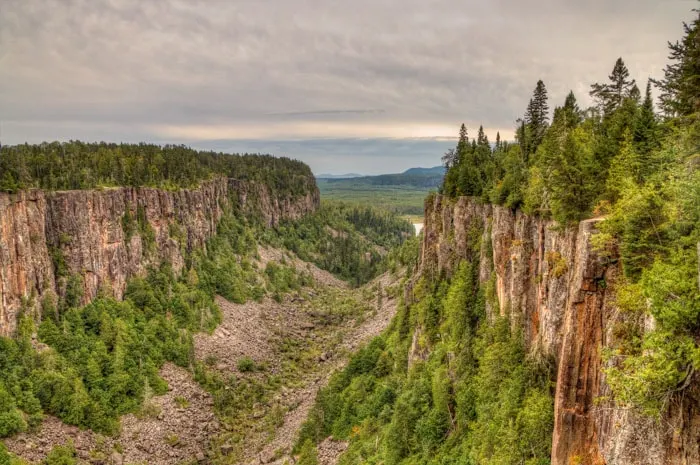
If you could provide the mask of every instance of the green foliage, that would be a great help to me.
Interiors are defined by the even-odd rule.
[[[472,154],[479,140],[468,141],[466,128],[462,126],[457,148],[444,156],[447,171],[441,191],[449,196],[474,195],[511,208],[523,207],[526,212],[553,218],[566,227],[594,214],[607,216],[599,225],[600,232],[592,241],[602,259],[620,262],[625,278],[615,291],[622,315],[614,330],[614,349],[608,353],[607,379],[618,402],[653,415],[661,414],[675,396],[683,396],[696,379],[700,364],[700,313],[698,271],[700,232],[700,106],[698,72],[700,11],[693,21],[684,25],[684,38],[669,44],[671,61],[662,80],[652,81],[661,91],[660,101],[667,118],[663,121],[655,114],[649,82],[643,98],[622,59],[617,60],[607,82],[594,84],[590,90],[596,106],[581,112],[571,92],[562,106],[555,108],[551,125],[544,131],[539,146],[537,127],[541,127],[535,95],[516,131],[516,144],[495,144],[488,159],[475,161]],[[420,310],[416,318],[434,344],[438,340],[431,332],[430,309],[440,309],[428,298],[414,307]],[[552,276],[562,276],[567,271],[554,256],[547,257]],[[487,450],[477,463],[488,463],[486,455],[497,456],[497,449],[489,450],[488,437],[480,445]],[[517,430],[503,431],[505,439],[517,434]],[[475,179],[482,183],[483,191],[475,187]],[[474,391],[467,389],[464,395],[473,396]],[[648,321],[654,321],[653,329],[649,329]]]
[[[355,179],[339,180],[335,182],[324,179],[316,180],[323,200],[339,201],[362,206],[371,205],[377,208],[405,215],[423,215],[423,200],[428,193],[435,189],[431,187],[422,187],[411,185],[380,185],[368,182],[363,178]],[[440,183],[442,178],[441,174]]]
[[[276,300],[280,300],[282,294],[300,290],[303,286],[309,286],[313,284],[313,278],[307,273],[303,272],[299,272],[296,268],[284,265],[280,265],[274,262],[269,262],[266,266],[264,273],[267,280],[267,290]]]
[[[35,187],[50,190],[83,189],[107,186],[151,186],[170,189],[196,186],[202,181],[217,176],[224,176],[241,180],[252,180],[264,183],[276,192],[293,196],[306,194],[314,182],[312,173],[307,165],[299,161],[265,155],[233,155],[220,153],[197,151],[184,146],[141,144],[86,143],[78,141],[55,142],[30,145],[2,146],[0,153],[0,190],[13,192],[17,190]]]
[[[288,221],[281,224],[273,231],[267,231],[262,240],[273,245],[286,248],[292,251],[303,260],[311,262],[324,269],[355,285],[363,284],[371,279],[384,269],[382,257],[388,249],[401,244],[414,235],[414,228],[408,221],[401,219],[395,214],[368,207],[363,207],[335,202],[324,202],[318,211],[296,222]]]
[[[233,302],[243,303],[250,299],[260,299],[265,294],[260,280],[248,257],[252,256],[256,251],[256,242],[252,228],[247,225],[245,221],[233,215],[226,215],[220,221],[217,227],[217,234],[208,241],[206,250],[196,251],[192,258],[192,266],[196,271],[199,287],[203,289],[210,294],[218,294]]]
[[[55,446],[49,453],[46,458],[42,463],[44,465],[77,465],[78,463],[77,453],[75,447],[71,444],[61,446]]]
[[[314,408],[303,426],[296,446],[298,450],[310,441],[318,442],[330,435],[338,439],[350,440],[350,446],[339,463],[434,464],[480,463],[497,464],[549,463],[553,423],[552,372],[549,364],[537,363],[524,352],[522,334],[511,330],[509,318],[501,317],[489,324],[485,319],[486,292],[479,284],[477,261],[462,263],[449,283],[418,283],[414,288],[428,288],[417,292],[420,300],[406,309],[399,309],[397,318],[386,333],[358,351],[343,371],[334,375],[328,386],[319,392]],[[430,349],[428,359],[406,366],[412,334],[421,334]],[[479,240],[469,242],[474,252],[479,250]]]
[[[674,43],[669,43],[671,63],[667,65],[664,71],[664,79],[655,82],[662,92],[660,99],[661,107],[668,116],[682,116],[691,115],[700,111],[700,83],[698,79],[700,75],[700,11],[690,24],[684,24],[685,35],[681,40]]]
[[[257,367],[256,363],[252,358],[248,357],[244,357],[239,359],[237,363],[237,369],[241,372],[250,372],[254,371]]]
[[[300,453],[299,458],[296,463],[299,465],[318,465],[318,456],[315,445],[309,440],[307,440],[302,447]]]
[[[38,330],[39,339],[51,348],[37,354],[28,342],[30,331],[16,339],[0,338],[0,426],[0,436],[7,436],[27,428],[27,423],[36,424],[43,412],[55,415],[67,423],[107,433],[117,432],[119,415],[138,410],[149,389],[161,394],[167,386],[158,376],[158,368],[167,360],[186,367],[191,363],[193,350],[191,332],[212,329],[220,319],[220,314],[210,295],[176,278],[167,265],[150,271],[146,278],[134,278],[129,282],[123,303],[107,298],[100,298],[83,307],[66,304],[60,316],[44,319]]]

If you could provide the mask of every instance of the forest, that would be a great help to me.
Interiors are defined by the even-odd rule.
[[[604,354],[606,377],[618,405],[658,420],[671,402],[696,382],[700,365],[700,283],[699,270],[700,238],[700,12],[693,22],[685,25],[683,39],[670,43],[670,61],[661,79],[648,81],[642,93],[621,57],[615,63],[607,80],[590,85],[593,107],[581,109],[573,92],[551,114],[545,83],[538,81],[524,115],[516,121],[516,141],[489,141],[481,127],[473,139],[462,124],[458,144],[443,157],[447,171],[440,192],[449,198],[467,196],[555,220],[559,228],[571,227],[585,218],[604,218],[593,242],[599,257],[619,263],[624,274],[616,286],[616,303],[626,322],[613,329],[617,346]],[[387,332],[354,355],[351,361],[317,396],[316,403],[295,445],[307,465],[316,462],[314,446],[328,436],[349,441],[349,447],[340,460],[340,464],[435,465],[455,464],[542,465],[550,463],[553,420],[553,361],[526,354],[521,333],[509,324],[509,314],[486,322],[485,307],[498,308],[493,278],[480,285],[478,273],[482,231],[472,231],[467,240],[468,258],[450,278],[422,276],[411,289]],[[426,360],[411,360],[412,334],[430,348]],[[639,328],[653,316],[654,328],[643,332]],[[654,87],[660,95],[656,106],[653,97]],[[578,456],[570,463],[585,463]]]
[[[318,212],[298,221],[286,221],[277,229],[267,228],[252,214],[245,216],[233,206],[228,207],[217,227],[217,234],[207,242],[206,247],[186,253],[186,267],[177,275],[168,263],[150,269],[146,276],[130,278],[122,302],[103,295],[86,305],[80,305],[82,288],[80,275],[69,273],[59,256],[54,257],[55,272],[66,280],[65,292],[60,296],[50,295],[40,302],[41,318],[36,320],[28,309],[20,318],[17,333],[13,338],[0,337],[0,439],[36,428],[48,414],[56,416],[66,423],[109,435],[118,434],[121,416],[131,412],[144,418],[155,413],[148,399],[167,392],[168,386],[158,373],[164,362],[171,362],[190,370],[205,388],[212,391],[223,388],[202,363],[194,358],[193,335],[198,332],[212,332],[221,321],[221,313],[214,299],[217,294],[237,304],[268,297],[280,301],[288,294],[315,284],[309,274],[288,264],[270,262],[264,268],[259,265],[258,246],[287,247],[354,285],[363,284],[385,269],[379,251],[405,242],[413,233],[412,225],[394,215],[368,207],[362,208],[327,202]],[[69,446],[56,448],[45,460],[46,465],[76,463],[75,450]],[[0,441],[0,464],[19,463],[8,454]],[[180,240],[181,232],[174,223],[169,232],[175,240]],[[225,407],[235,409],[239,399],[229,396]],[[133,225],[140,234],[146,234],[148,227]],[[246,386],[235,384],[235,389],[245,392]]]
[[[266,234],[265,239],[278,246],[282,246],[292,251],[303,260],[314,263],[321,268],[331,272],[355,286],[366,283],[386,268],[387,262],[383,258],[388,251],[398,246],[414,235],[414,228],[411,223],[391,213],[381,210],[333,201],[329,202],[324,201],[319,211],[297,222],[285,222],[270,236]]]
[[[14,192],[21,189],[40,188],[47,190],[64,190],[122,186],[140,187],[145,186],[173,189],[195,187],[202,181],[217,176],[262,182],[279,192],[303,193],[309,180],[313,176],[308,165],[288,158],[253,154],[229,154],[199,151],[180,145],[174,145],[95,143],[72,141],[0,147],[0,191]]]

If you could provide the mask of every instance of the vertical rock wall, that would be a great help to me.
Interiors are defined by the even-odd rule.
[[[469,238],[481,233],[480,278],[484,283],[494,275],[500,314],[510,314],[514,324],[521,324],[529,352],[553,359],[556,366],[555,411],[552,465],[700,464],[700,397],[696,388],[669,409],[661,420],[646,418],[603,400],[612,394],[604,379],[602,350],[611,343],[613,327],[620,317],[614,306],[614,286],[620,271],[618,266],[597,256],[591,246],[591,237],[596,231],[597,219],[583,221],[576,227],[560,228],[555,223],[501,207],[488,205],[466,197],[453,200],[437,195],[426,200],[424,234],[419,272],[435,276],[452,273],[461,259],[469,259]],[[486,308],[491,315],[496,309]]]
[[[88,302],[102,291],[121,298],[130,277],[144,272],[148,266],[168,261],[177,272],[184,266],[183,252],[204,246],[206,240],[215,234],[217,225],[226,208],[233,202],[245,212],[255,214],[268,226],[274,226],[283,219],[296,219],[317,209],[320,201],[318,190],[313,180],[309,179],[307,192],[297,196],[279,195],[263,184],[232,179],[219,178],[203,183],[198,189],[167,191],[150,188],[112,188],[97,190],[46,192],[35,190],[11,194],[0,193],[0,335],[9,335],[14,331],[18,312],[35,310],[46,295],[61,294],[65,276],[57,276],[60,267],[63,275],[79,275],[83,280],[84,301]]]

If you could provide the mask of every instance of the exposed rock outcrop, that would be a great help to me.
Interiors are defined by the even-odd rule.
[[[497,309],[502,314],[509,314],[514,325],[521,325],[530,352],[552,360],[556,368],[555,419],[552,465],[691,464],[700,463],[700,398],[695,389],[672,405],[661,420],[648,419],[604,400],[612,395],[604,379],[602,351],[612,343],[612,330],[620,317],[614,306],[614,285],[620,273],[617,263],[599,257],[591,247],[591,237],[595,232],[598,218],[581,222],[577,227],[561,228],[553,222],[500,207],[483,204],[472,198],[449,199],[438,195],[426,200],[424,234],[420,267],[421,274],[439,275],[452,273],[461,259],[474,260],[471,250],[480,241],[480,280],[484,283],[493,278],[499,308],[487,307],[490,317]]]
[[[144,272],[149,266],[168,261],[177,272],[184,266],[184,252],[201,247],[216,231],[217,224],[227,207],[235,207],[257,216],[268,226],[274,226],[284,219],[295,219],[315,210],[321,201],[314,179],[309,179],[306,191],[299,195],[279,194],[264,184],[223,178],[203,182],[198,188],[169,191],[151,188],[113,188],[94,190],[47,192],[35,190],[12,194],[0,193],[0,336],[14,332],[18,312],[24,307],[29,311],[36,310],[44,297],[63,294],[67,276],[79,276],[82,281],[84,302],[88,302],[102,291],[121,299],[128,278]]]

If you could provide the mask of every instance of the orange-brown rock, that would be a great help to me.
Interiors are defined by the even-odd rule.
[[[681,465],[700,464],[700,394],[697,387],[672,404],[660,420],[647,418],[627,409],[622,409],[609,400],[612,395],[604,377],[603,349],[612,343],[612,328],[620,317],[614,306],[614,286],[620,271],[616,262],[602,259],[592,250],[591,237],[595,232],[598,219],[583,221],[577,226],[562,228],[553,222],[501,207],[488,205],[471,198],[450,199],[436,194],[426,200],[424,234],[419,268],[421,273],[437,276],[451,273],[461,260],[480,260],[480,281],[485,282],[494,275],[498,309],[486,306],[490,317],[497,310],[510,315],[514,325],[521,325],[530,353],[555,360],[556,372],[552,465],[621,465],[625,464],[656,465]],[[470,252],[480,240],[478,258]]]
[[[203,182],[198,188],[169,191],[151,188],[111,188],[74,191],[47,192],[34,190],[12,194],[0,193],[0,335],[10,335],[14,330],[18,313],[24,306],[28,310],[36,310],[46,295],[61,295],[66,280],[56,277],[57,258],[62,258],[68,274],[81,276],[83,283],[84,302],[91,301],[101,290],[121,299],[129,277],[145,272],[148,266],[168,261],[177,272],[184,266],[183,252],[204,246],[206,240],[212,236],[226,207],[235,204],[245,212],[253,213],[269,226],[277,225],[280,220],[298,218],[317,209],[320,201],[318,190],[313,179],[309,179],[307,191],[301,196],[280,195],[264,184],[223,178]],[[142,237],[137,224],[139,214],[147,223],[153,239]],[[123,221],[128,211],[129,221]]]

